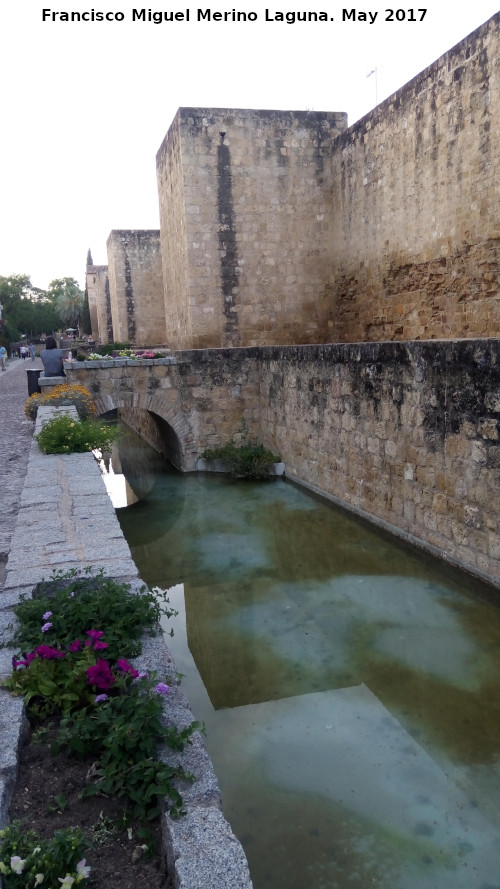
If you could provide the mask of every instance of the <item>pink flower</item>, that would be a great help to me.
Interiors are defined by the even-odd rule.
[[[104,631],[90,630],[86,633],[91,637],[92,641],[96,641],[100,639],[104,634]]]
[[[118,668],[123,672],[128,673],[134,678],[136,678],[139,676],[139,672],[130,665],[128,663],[125,659],[118,659],[117,664]]]
[[[69,645],[69,651],[73,652],[78,651],[82,649],[83,642],[82,644],[81,640],[78,639]]]
[[[26,656],[24,660],[16,660],[14,655],[12,661],[12,666],[15,671],[19,666],[28,667],[32,660],[36,658],[36,652],[32,652]]]
[[[45,659],[60,659],[65,657],[65,652],[60,651],[56,648],[46,645],[41,645],[36,648],[36,653],[40,658]]]
[[[94,650],[100,650],[105,649],[110,646],[106,642],[96,641],[93,646]]]
[[[96,665],[89,667],[86,671],[89,683],[100,689],[107,690],[114,683],[115,679],[112,673],[108,662],[102,659],[99,659]]]

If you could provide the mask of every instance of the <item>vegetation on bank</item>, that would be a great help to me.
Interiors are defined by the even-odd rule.
[[[220,447],[206,449],[201,456],[209,462],[219,460],[233,478],[262,479],[269,477],[269,470],[273,464],[281,461],[281,457],[274,454],[263,446],[256,438],[249,437],[247,425],[244,420],[236,436]]]

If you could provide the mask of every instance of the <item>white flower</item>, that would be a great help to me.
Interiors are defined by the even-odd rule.
[[[76,867],[77,869],[77,876],[76,881],[78,882],[84,879],[88,878],[91,870],[91,866],[86,866],[86,860],[85,858],[78,862]]]
[[[68,874],[67,874],[64,879],[62,878],[58,878],[58,880],[61,884],[61,889],[68,889],[72,886],[75,881],[73,877]]]
[[[41,851],[41,847],[39,846],[38,846],[33,849],[33,854],[37,854]]]
[[[35,887],[39,886],[43,881],[44,879],[44,875],[40,873],[37,873],[35,877],[35,884],[34,882]]]
[[[20,875],[23,871],[26,860],[22,860],[19,856],[12,856],[10,860],[10,866],[13,872]]]

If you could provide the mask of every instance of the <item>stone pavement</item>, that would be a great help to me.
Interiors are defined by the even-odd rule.
[[[21,494],[26,474],[34,427],[34,423],[26,418],[24,411],[24,405],[28,396],[27,369],[42,369],[42,362],[38,357],[34,360],[9,359],[6,372],[0,372],[0,592],[5,578],[5,567],[18,514]]]

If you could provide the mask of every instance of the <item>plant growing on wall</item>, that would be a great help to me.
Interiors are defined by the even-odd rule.
[[[237,435],[239,440],[237,444],[234,437],[224,445],[213,449],[206,449],[201,456],[208,461],[220,460],[226,467],[231,476],[237,478],[260,479],[268,478],[270,467],[281,460],[280,456],[274,454],[263,446],[256,438],[249,437],[247,424],[243,421]]]

